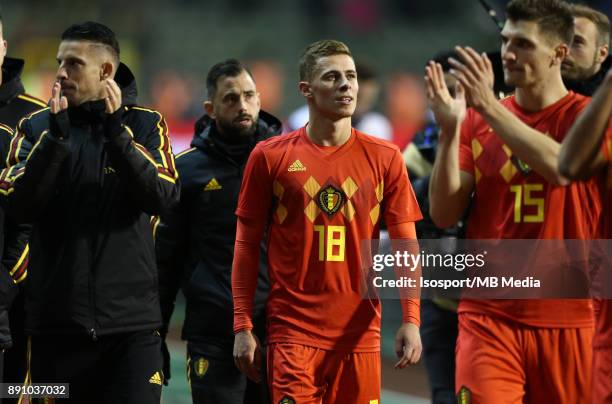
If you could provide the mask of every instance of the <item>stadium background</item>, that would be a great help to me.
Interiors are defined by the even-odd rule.
[[[61,32],[72,23],[93,20],[108,24],[119,37],[122,60],[132,68],[138,81],[141,104],[154,107],[164,114],[169,124],[175,153],[187,148],[193,133],[193,123],[202,112],[201,102],[204,98],[204,81],[207,71],[214,63],[229,57],[235,57],[247,63],[253,73],[262,97],[262,108],[284,120],[303,103],[297,91],[297,60],[302,49],[310,42],[327,37],[347,42],[357,60],[363,60],[378,70],[383,90],[376,109],[387,115],[393,126],[394,142],[403,148],[425,119],[426,105],[422,84],[423,66],[430,57],[457,44],[469,45],[478,50],[492,51],[498,48],[497,28],[478,0],[176,0],[172,1],[150,0],[55,0],[5,0],[2,4],[4,37],[8,42],[8,55],[25,59],[24,83],[28,92],[43,99],[48,99],[56,68],[55,56]],[[386,300],[383,313],[383,403],[425,403],[428,396],[427,382],[422,365],[401,372],[393,370],[393,336],[401,317],[397,302]],[[170,335],[173,360],[171,385],[164,389],[164,404],[191,403],[185,376],[184,345],[179,338],[184,308],[181,300],[175,310]],[[594,0],[586,3],[612,16],[612,1]],[[489,0],[502,19],[505,0]]]

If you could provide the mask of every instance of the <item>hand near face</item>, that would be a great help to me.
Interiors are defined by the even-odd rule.
[[[119,87],[116,82],[112,79],[106,79],[104,85],[106,112],[107,114],[111,114],[117,111],[121,107],[122,101],[121,91]]]
[[[480,111],[487,107],[492,102],[496,102],[496,98],[493,91],[494,77],[492,64],[486,54],[479,54],[469,47],[456,47],[455,49],[462,61],[459,61],[453,58],[449,58],[449,62],[454,68],[449,72],[455,76],[465,90],[466,98],[469,105]]]
[[[61,95],[61,85],[59,82],[55,82],[52,88],[52,96],[49,102],[50,110],[51,114],[57,114],[62,111],[68,109],[68,102],[66,97]]]

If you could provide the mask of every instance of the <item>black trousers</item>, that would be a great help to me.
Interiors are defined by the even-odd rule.
[[[456,404],[455,389],[455,349],[458,332],[458,322],[457,313],[441,308],[428,299],[422,299],[421,304],[421,324],[420,331],[423,347],[423,355],[432,397],[432,404]]]
[[[187,341],[187,360],[188,366],[187,375],[192,395],[193,404],[222,403],[249,404],[260,404],[269,403],[268,393],[266,380],[265,353],[262,353],[262,373],[263,379],[261,383],[254,383],[238,370],[234,364],[232,352],[233,340],[221,345],[215,342],[197,341]]]
[[[24,294],[21,290],[13,302],[9,314],[12,343],[12,348],[5,350],[4,365],[4,383],[23,385],[25,381],[27,369],[27,337],[24,330],[25,309],[24,308]],[[19,399],[13,398],[4,398],[1,404],[17,404]]]
[[[128,333],[101,336],[95,341],[85,335],[36,335],[31,337],[31,359],[30,366],[32,383],[69,383],[69,399],[55,400],[63,403],[126,404],[130,403],[159,404],[161,399],[161,392],[163,381],[161,347],[161,338],[157,331],[141,331]],[[45,402],[39,398],[38,403]]]

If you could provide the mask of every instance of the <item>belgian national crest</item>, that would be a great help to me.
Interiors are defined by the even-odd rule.
[[[330,216],[333,216],[337,212],[338,212],[345,202],[346,198],[342,190],[332,185],[327,185],[318,193],[317,198],[317,203],[320,209],[324,212]]]
[[[196,375],[200,378],[201,378],[207,373],[209,365],[209,362],[204,358],[200,357],[194,364],[194,368]]]
[[[514,165],[522,174],[526,176],[530,174],[532,169],[530,169],[532,168],[514,155],[511,157],[511,161]]]

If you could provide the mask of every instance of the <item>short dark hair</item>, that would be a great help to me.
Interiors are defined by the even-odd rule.
[[[334,40],[322,40],[310,44],[303,52],[299,64],[299,69],[300,81],[306,81],[311,79],[318,59],[322,57],[344,54],[353,57],[347,45],[342,42]]]
[[[592,8],[582,4],[575,4],[570,7],[574,18],[581,17],[590,20],[596,27],[598,34],[598,41],[597,46],[609,44],[610,38],[611,27],[609,18],[604,14]]]
[[[251,73],[241,62],[236,59],[231,58],[214,65],[209,71],[206,78],[206,87],[208,99],[212,99],[216,93],[218,81],[221,77],[235,77],[239,75],[243,72],[245,72],[254,80]]]
[[[541,32],[561,40],[568,45],[571,44],[573,36],[573,18],[569,4],[562,0],[513,0],[506,6],[506,14],[508,19],[512,21],[531,21],[536,22]]]
[[[72,25],[64,31],[61,37],[61,41],[68,40],[85,40],[104,45],[112,53],[118,63],[120,55],[120,48],[114,32],[106,26],[96,22],[88,21],[86,22]]]

